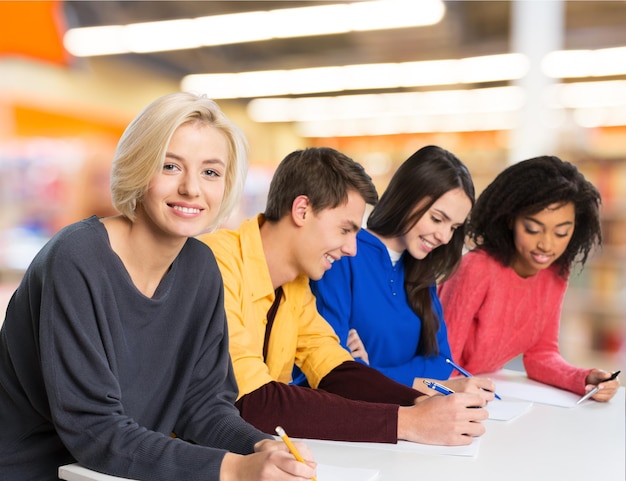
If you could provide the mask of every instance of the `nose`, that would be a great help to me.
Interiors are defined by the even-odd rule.
[[[355,256],[357,252],[357,250],[356,233],[349,236],[345,244],[342,246],[341,251],[343,255],[348,256]]]
[[[449,243],[454,233],[454,229],[448,226],[443,225],[440,229],[436,230],[434,234],[435,239],[442,245]]]
[[[190,173],[184,173],[181,178],[178,190],[180,195],[185,195],[190,197],[194,197],[199,195],[200,190],[198,180],[195,176]]]
[[[542,251],[545,252],[549,251],[552,247],[552,238],[549,234],[545,234],[539,237],[537,244],[537,248]]]

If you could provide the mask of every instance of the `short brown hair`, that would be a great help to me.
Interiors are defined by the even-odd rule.
[[[328,208],[334,208],[348,201],[348,191],[356,192],[369,204],[375,204],[379,198],[376,189],[370,177],[361,165],[337,150],[327,147],[320,147],[294,151],[286,156],[277,167],[270,185],[264,217],[270,221],[278,221],[291,210],[293,202],[298,196],[303,195],[307,196],[315,213]]]

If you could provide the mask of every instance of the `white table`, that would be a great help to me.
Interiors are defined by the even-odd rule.
[[[331,442],[311,440],[306,441],[320,463],[328,465],[373,469],[381,471],[377,481],[455,480],[500,481],[585,481],[598,479],[604,481],[624,481],[626,477],[626,443],[625,388],[621,387],[615,397],[609,403],[588,402],[573,408],[567,408],[535,403],[521,416],[510,421],[486,421],[487,432],[480,440],[479,452],[476,457],[421,454],[359,447],[358,443],[343,444],[339,448]],[[84,470],[81,477],[66,477],[67,480],[92,480],[111,481],[117,478],[100,475],[87,476],[88,470]]]
[[[481,439],[477,457],[430,455],[363,448],[356,446],[342,446],[340,450],[322,441],[306,441],[320,463],[342,466],[355,466],[380,470],[379,481],[453,480],[502,481],[588,481],[592,480],[613,481],[622,481],[626,480],[625,403],[625,388],[621,387],[615,397],[608,403],[591,402],[572,408],[566,408],[534,403],[528,412],[510,422],[486,420],[486,432]]]

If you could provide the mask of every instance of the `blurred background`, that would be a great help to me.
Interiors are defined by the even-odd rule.
[[[491,1],[385,0],[340,2],[332,1],[0,1],[0,315],[2,321],[8,300],[36,252],[60,227],[91,215],[113,215],[109,193],[109,169],[115,146],[127,123],[147,104],[160,95],[180,90],[199,92],[215,99],[230,118],[244,130],[249,139],[251,168],[242,205],[228,223],[232,225],[264,208],[265,195],[275,166],[287,153],[299,148],[325,145],[339,149],[365,165],[381,193],[398,164],[423,145],[437,144],[457,154],[469,166],[479,193],[509,163],[548,153],[573,162],[602,191],[604,249],[595,253],[584,270],[574,272],[564,306],[561,339],[562,354],[574,364],[611,370],[626,367],[626,1]]]

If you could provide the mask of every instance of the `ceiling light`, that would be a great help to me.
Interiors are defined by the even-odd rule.
[[[292,98],[294,99],[278,98],[255,99],[248,103],[247,112],[252,120],[258,122],[296,122],[359,119],[378,117],[409,116],[454,115],[517,111],[524,105],[525,99],[522,87],[509,86],[468,90],[456,90],[425,92],[356,95],[329,97]]]
[[[622,126],[626,125],[626,108],[608,107],[604,107],[602,108],[594,108],[578,109],[574,110],[573,117],[575,122],[582,127],[587,128],[618,126]]]
[[[137,52],[141,53],[196,48],[208,46],[267,40],[274,38],[287,38],[345,33],[351,31],[364,31],[422,26],[436,24],[444,17],[445,7],[441,0],[380,0],[335,4],[323,4],[314,6],[249,12],[184,19],[139,23],[135,24],[77,28],[68,30],[64,37],[64,46],[73,56],[82,57]]]
[[[528,61],[525,55],[517,53],[460,59],[399,63],[352,65],[288,70],[259,71],[225,74],[195,74],[184,77],[181,83],[181,90],[203,92],[215,99],[242,98],[344,91],[440,85],[451,85],[461,83],[486,82],[519,79],[528,71]]]
[[[614,107],[620,106],[622,109],[626,108],[626,80],[615,80],[613,81],[579,82],[567,84],[554,85],[550,90],[549,94],[556,107],[577,109],[578,108],[591,108]]]
[[[626,47],[616,47],[596,50],[577,50],[555,51],[550,53],[545,56],[542,62],[542,69],[547,76],[555,78],[576,78],[605,76],[626,75]]]
[[[309,121],[296,124],[295,129],[300,136],[311,138],[358,136],[391,135],[395,134],[441,132],[467,132],[491,130],[511,130],[517,126],[517,116],[515,112],[492,112],[492,113],[453,115],[423,116],[419,115],[409,115],[393,117],[377,117],[361,119],[322,121]]]

